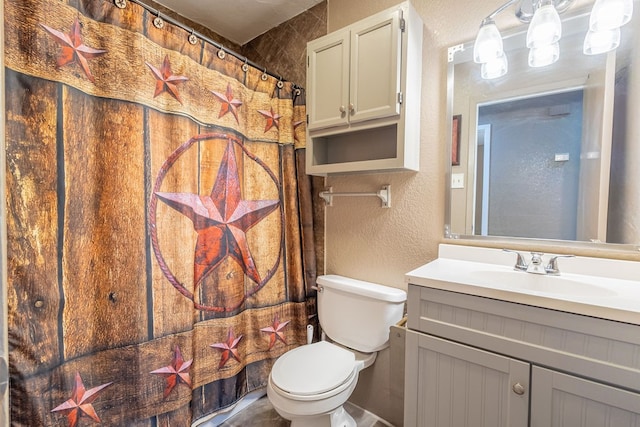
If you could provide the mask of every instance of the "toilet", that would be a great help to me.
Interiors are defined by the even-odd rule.
[[[317,277],[317,300],[319,323],[323,331],[330,340],[318,342],[298,347],[283,354],[273,365],[267,385],[267,395],[274,408],[282,417],[291,421],[291,426],[319,427],[324,426],[355,427],[357,422],[344,410],[343,405],[356,387],[360,371],[372,365],[378,351],[388,346],[389,328],[402,318],[407,294],[403,290],[335,275],[326,275]]]

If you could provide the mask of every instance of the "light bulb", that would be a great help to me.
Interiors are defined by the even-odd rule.
[[[538,47],[530,48],[528,59],[528,63],[530,67],[543,67],[551,64],[557,61],[559,57],[559,43],[554,43],[547,46]]]
[[[494,79],[502,76],[506,74],[508,70],[508,63],[506,55],[505,56],[504,51],[500,56],[488,62],[482,64],[481,69],[481,77],[484,79]]]
[[[609,30],[620,27],[630,21],[633,11],[633,0],[596,0],[590,15],[589,29],[592,31],[598,31]]]
[[[474,45],[474,62],[479,63],[485,63],[493,60],[503,54],[503,43],[502,38],[498,29],[494,22],[490,20],[490,21],[484,21],[479,30]]]
[[[558,13],[550,0],[543,1],[543,5],[536,10],[528,28],[526,40],[526,47],[533,48],[550,45],[558,42],[561,37],[562,30],[561,21]]]
[[[618,47],[620,43],[620,28],[615,28],[611,30],[593,31],[588,31],[584,41],[583,49],[583,53],[587,55],[595,55],[608,52]]]

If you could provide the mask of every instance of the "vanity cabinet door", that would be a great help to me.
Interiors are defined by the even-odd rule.
[[[405,422],[405,427],[475,427],[480,426],[503,427],[528,427],[528,421],[530,364],[482,350],[408,330],[406,336]]]
[[[531,427],[640,427],[640,394],[635,393],[551,370],[534,366],[532,370],[531,421]]]

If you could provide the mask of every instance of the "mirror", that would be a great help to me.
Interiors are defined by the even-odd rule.
[[[506,76],[484,81],[480,75],[480,65],[473,62],[473,41],[449,49],[448,104],[451,115],[451,184],[447,190],[449,205],[447,237],[476,238],[507,237],[623,244],[637,250],[640,243],[640,80],[638,75],[640,64],[640,40],[639,15],[637,10],[631,22],[621,27],[621,45],[612,52],[591,56],[582,54],[583,41],[588,27],[588,10],[571,15],[571,10],[562,15],[563,33],[560,43],[560,59],[551,65],[534,69],[528,66],[528,50],[525,45],[526,25],[503,37],[509,68]]]

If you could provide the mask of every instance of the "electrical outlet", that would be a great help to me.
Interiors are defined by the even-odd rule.
[[[464,173],[455,173],[451,175],[451,188],[454,189],[460,189],[464,188]]]

